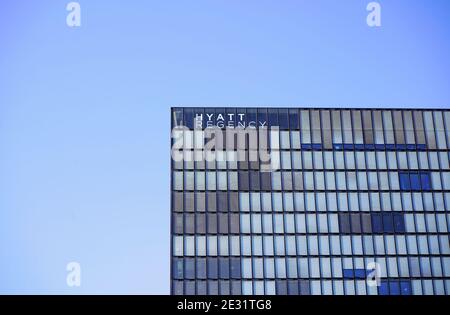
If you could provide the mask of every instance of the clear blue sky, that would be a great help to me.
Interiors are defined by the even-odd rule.
[[[247,106],[450,107],[450,0],[381,0],[382,27],[369,29],[366,22],[368,0],[345,0],[272,1],[256,0],[161,1],[81,1],[81,28],[69,28],[66,24],[66,1],[59,0],[9,1],[0,3],[0,293],[169,293],[169,106]],[[66,264],[71,261],[80,262],[82,270],[82,285],[78,289],[66,286]]]

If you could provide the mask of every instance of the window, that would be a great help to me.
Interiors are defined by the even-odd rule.
[[[414,172],[399,172],[400,189],[403,190],[431,190],[431,177],[429,172],[422,172],[418,173]]]

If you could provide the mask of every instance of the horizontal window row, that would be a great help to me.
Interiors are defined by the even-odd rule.
[[[369,151],[363,152],[359,151],[355,152],[349,151],[313,151],[270,151],[270,157],[271,161],[279,161],[279,167],[282,169],[325,169],[334,170],[355,169],[364,170],[389,169],[393,170],[400,169],[438,169],[447,170],[450,168],[449,163],[449,158],[450,152],[400,152]],[[173,169],[195,169],[224,169],[259,170],[261,162],[258,160],[260,156],[257,151],[252,151],[238,154],[238,151],[216,151],[208,153],[213,157],[207,160],[203,157],[205,152],[199,151],[184,151],[183,159],[173,163]]]
[[[251,236],[245,235],[221,235],[173,236],[173,256],[247,256],[251,255],[258,256],[285,256],[336,255],[421,255],[450,255],[449,234],[444,235],[377,235],[373,236],[349,235],[264,235],[255,235]]]
[[[300,212],[307,211],[311,212],[362,211],[440,211],[450,210],[450,193],[428,192],[346,192],[257,192],[220,192],[172,192],[172,210],[176,212],[217,212],[240,212],[263,212],[289,212],[296,211]]]
[[[349,142],[333,142],[329,139],[325,142],[311,142],[309,130],[301,131],[281,131],[266,129],[258,131],[255,129],[251,130],[239,129],[230,130],[210,129],[206,131],[202,130],[184,130],[180,128],[175,128],[172,132],[173,144],[175,149],[182,150],[190,149],[201,150],[207,148],[210,150],[239,150],[267,148],[269,149],[316,150],[389,150],[393,151],[406,150],[428,150],[427,144],[423,143],[416,143],[413,137],[408,139],[414,143],[406,143],[403,141],[400,143],[389,142],[389,139],[384,140],[382,131],[375,134],[379,137],[374,144],[372,140],[367,144],[360,141],[355,143]],[[432,150],[446,150],[447,148],[445,141],[436,146],[429,148]],[[351,131],[346,131],[346,133],[351,139]],[[336,140],[343,140],[337,133]],[[443,137],[443,132],[439,130],[438,135]],[[410,132],[409,137],[414,135]],[[303,137],[302,141],[299,140]]]
[[[417,295],[444,295],[450,291],[450,280],[446,279],[428,279],[424,280],[416,279],[411,280],[387,279],[382,279],[379,286],[371,287],[367,285],[365,280],[320,280],[294,279],[288,280],[278,279],[276,280],[182,280],[174,280],[172,283],[172,293],[178,295],[219,295],[242,295],[340,295],[406,295],[410,294]]]
[[[309,279],[326,278],[365,279],[368,275],[372,280],[377,273],[381,277],[423,278],[436,277],[450,277],[450,257],[410,257],[398,257],[377,258],[375,262],[372,258],[337,258],[323,257],[319,258],[313,257],[308,258],[284,257],[265,257],[239,258],[235,257],[205,258],[173,258],[172,265],[172,278],[177,279],[277,279]],[[378,269],[366,270],[363,263],[377,263]]]
[[[260,280],[251,282],[253,281],[227,280],[199,280],[195,281],[191,280],[175,280],[172,282],[173,288],[173,294],[178,295],[195,295],[193,294],[202,295],[230,295],[252,294],[265,295],[310,295],[310,289],[309,280],[303,279],[296,279],[286,280],[278,279],[265,281]]]
[[[173,213],[172,218],[172,233],[177,234],[251,234],[280,234],[284,233],[295,234],[315,234],[319,233],[362,234],[417,233],[449,233],[450,215],[441,214],[423,214],[419,213],[413,214],[397,212],[373,212],[371,213],[347,213],[331,214],[319,213],[297,214],[247,213]]]
[[[182,172],[175,172],[173,179],[173,190],[197,190],[201,191],[230,190],[234,191],[239,190],[243,191],[296,190],[401,190],[405,191],[414,190],[450,190],[450,172],[389,172],[381,171],[377,172],[353,171],[324,171],[264,172],[250,171],[228,172],[222,171],[214,172],[210,171],[206,172],[196,171],[198,172],[184,172],[184,182]]]
[[[405,228],[404,213],[373,213],[369,214],[359,213],[339,213],[339,233],[405,233]]]
[[[284,130],[291,129],[293,133],[300,133],[299,137],[292,137],[291,142],[298,138],[302,143],[323,143],[325,148],[330,147],[332,143],[381,144],[386,143],[409,144],[416,143],[427,143],[430,148],[445,148],[450,134],[448,130],[450,122],[450,115],[448,111],[428,111],[372,110],[321,110],[315,109],[311,110],[283,109],[201,109],[173,109],[172,127],[185,126],[189,129],[199,130],[211,127],[226,128],[257,128],[274,127]]]

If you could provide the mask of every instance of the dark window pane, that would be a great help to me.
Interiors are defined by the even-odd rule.
[[[231,281],[231,294],[234,295],[241,295],[241,282],[239,281]]]
[[[183,113],[182,109],[174,109],[172,112],[172,125],[173,127],[182,125],[183,123]]]
[[[194,210],[194,193],[192,192],[188,193],[185,193],[185,211],[193,212]]]
[[[193,129],[194,123],[194,114],[192,109],[184,109],[184,124],[187,128],[192,129]]]
[[[205,279],[206,277],[206,258],[197,258],[197,266],[196,264],[197,272],[197,278],[201,279]]]
[[[173,211],[183,211],[183,193],[181,192],[174,192],[173,195],[172,207]]]
[[[230,259],[231,269],[231,277],[236,279],[240,279],[241,277],[241,263],[240,258],[236,258],[234,257]]]
[[[239,174],[239,189],[242,190],[249,190],[249,179],[248,172],[246,171],[240,171]]]
[[[195,220],[194,214],[185,214],[185,233],[194,234],[195,232],[195,225],[194,218]]]
[[[230,192],[229,195],[229,211],[239,211],[239,196],[237,192]]]
[[[287,281],[285,280],[276,280],[276,294],[279,295],[287,295]]]
[[[279,123],[280,129],[287,129],[289,128],[288,119],[287,110],[284,110],[280,109],[279,112]]]
[[[370,214],[363,213],[365,214],[361,214],[362,226],[363,233],[372,233],[372,229],[371,218]]]
[[[421,180],[421,184],[422,190],[430,190],[432,189],[431,184],[430,174],[428,173],[421,173],[420,176]]]
[[[204,212],[206,210],[205,201],[205,193],[203,192],[199,193],[196,193],[197,200],[195,201],[197,202],[196,206],[196,210],[202,212]]]
[[[270,172],[261,172],[260,185],[261,190],[265,190],[266,191],[271,190],[271,181]]]
[[[229,258],[219,258],[219,266],[220,278],[224,279],[228,279],[229,277]]]
[[[300,294],[303,295],[310,295],[310,291],[309,280],[300,280]]]
[[[403,214],[394,214],[394,226],[395,232],[397,232],[401,233],[405,232],[405,227],[404,218]]]
[[[297,110],[290,110],[289,115],[289,119],[290,129],[297,129],[299,128],[298,121],[298,115]]]
[[[206,281],[197,281],[197,294],[200,295],[206,295],[207,293]]]
[[[219,192],[217,193],[218,211],[228,211],[228,207],[227,192]]]
[[[406,281],[401,281],[400,284],[401,294],[404,295],[411,295],[412,293],[411,285],[410,281]]]
[[[386,280],[382,280],[379,287],[378,286],[378,291],[379,295],[389,295],[389,288],[388,281]]]
[[[350,225],[350,219],[349,214],[339,214],[339,222],[340,232],[343,233],[349,233],[351,232]]]
[[[185,294],[188,295],[195,295],[195,281],[185,281]]]
[[[208,207],[208,211],[212,212],[216,211],[216,193],[209,192],[208,194],[207,192],[207,199]]]
[[[217,233],[217,219],[216,214],[208,214],[207,217],[207,223],[208,233],[213,234]]]
[[[218,285],[218,281],[216,280],[211,280],[209,281],[208,282],[208,294],[211,295],[217,295],[219,294]]]
[[[229,295],[230,293],[230,281],[228,280],[221,280],[220,283],[220,294],[223,295]]]
[[[400,295],[400,286],[398,281],[392,281],[392,279],[389,283],[390,295]]]
[[[372,229],[374,233],[381,233],[383,232],[383,228],[381,214],[372,214]]]
[[[299,293],[298,280],[289,280],[288,283],[288,294],[291,295],[298,295]]]
[[[366,270],[364,269],[356,268],[358,269],[354,269],[354,275],[356,279],[365,279],[366,277]]]
[[[393,233],[394,231],[393,218],[392,214],[388,213],[386,213],[382,215],[383,217],[383,231],[389,233]]]
[[[197,213],[196,216],[196,233],[205,234],[206,232],[206,221],[205,217],[206,217],[204,213]]]
[[[354,273],[353,269],[343,269],[343,278],[346,279],[353,279],[354,277]]]
[[[173,281],[173,291],[174,295],[183,295],[183,281]]]
[[[177,233],[182,234],[183,232],[183,214],[178,213],[173,215],[173,221],[174,233]]]
[[[218,277],[218,262],[217,258],[212,257],[207,259],[208,267],[208,278],[217,279]]]
[[[412,190],[421,190],[420,179],[420,178],[419,174],[415,173],[411,173],[410,175],[411,187]]]
[[[260,183],[259,176],[259,172],[252,171],[251,173],[250,171],[250,176],[251,190],[256,191],[260,190]]]
[[[173,258],[173,262],[172,260],[173,266],[172,272],[173,274],[173,278],[176,279],[183,279],[183,258]]]
[[[228,214],[226,213],[219,213],[219,233],[228,233]]]
[[[400,188],[402,190],[410,190],[411,188],[410,182],[409,179],[409,174],[404,172],[400,172],[399,174]]]
[[[185,279],[195,279],[195,262],[194,258],[186,258],[184,259],[185,267]]]
[[[240,226],[239,218],[239,214],[237,213],[231,213],[230,216],[230,233],[237,234],[239,233],[239,224]]]
[[[275,109],[269,109],[268,114],[269,122],[269,126],[276,126],[280,125],[278,123],[277,110]]]
[[[244,169],[248,169],[249,164],[248,161],[248,154],[246,154],[245,157],[245,159],[241,161],[238,161],[238,163],[239,169],[244,170]]]
[[[351,221],[351,227],[352,233],[361,233],[361,228],[360,215],[358,214],[352,214],[350,215]]]

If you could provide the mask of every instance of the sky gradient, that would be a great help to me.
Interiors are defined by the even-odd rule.
[[[174,106],[393,107],[450,108],[450,0],[411,0],[381,1],[381,27],[371,28],[366,25],[366,0],[337,1],[331,0],[287,1],[243,0],[189,1],[81,1],[81,28],[71,28],[66,25],[66,1],[56,0],[25,1],[7,0],[0,3],[0,293],[69,294],[93,293],[132,294],[169,294],[169,217],[170,107]],[[66,286],[66,264],[72,261],[81,263],[81,287]]]

